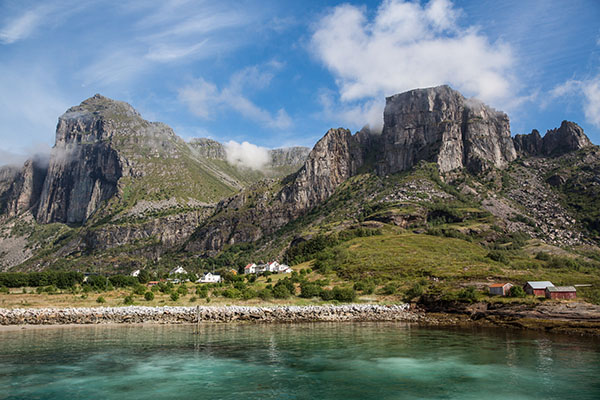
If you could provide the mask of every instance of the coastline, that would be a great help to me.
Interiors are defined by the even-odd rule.
[[[227,323],[234,322],[315,322],[319,321],[332,322],[353,321],[357,322],[378,321],[395,321],[416,322],[422,319],[422,314],[411,310],[409,304],[391,305],[352,304],[348,305],[298,306],[255,307],[251,306],[174,306],[152,307],[140,306],[77,308],[34,308],[0,309],[0,326],[39,325],[67,325],[72,324],[81,325],[114,323],[119,324],[149,323],[160,324],[189,324],[199,322]]]
[[[73,308],[34,308],[0,309],[0,331],[13,331],[23,329],[94,325],[132,325],[187,324],[205,323],[289,323],[322,322],[404,322],[435,327],[465,327],[474,326],[507,329],[520,329],[589,336],[600,336],[600,307],[582,303],[572,303],[568,305],[570,313],[561,312],[568,306],[561,304],[540,306],[510,305],[492,307],[485,303],[475,303],[470,305],[444,304],[436,303],[436,307],[410,304],[389,305],[359,304],[308,306],[273,306],[269,307],[251,306],[163,306],[159,307],[137,306]]]

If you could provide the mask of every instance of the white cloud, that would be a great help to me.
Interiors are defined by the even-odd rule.
[[[263,169],[270,161],[269,149],[257,146],[245,141],[241,143],[232,140],[224,144],[224,145],[228,162],[233,165],[241,166],[252,169],[259,170]]]
[[[311,47],[315,55],[334,74],[342,104],[358,103],[367,114],[363,114],[364,123],[376,124],[380,121],[369,121],[368,116],[374,112],[365,104],[392,94],[416,88],[448,84],[468,95],[473,95],[496,106],[501,106],[515,95],[515,83],[511,75],[514,60],[510,46],[499,42],[492,43],[474,27],[463,28],[456,22],[460,13],[449,0],[432,0],[426,4],[397,0],[383,0],[372,21],[368,19],[366,9],[346,4],[338,6],[318,21],[311,39]]]
[[[550,91],[550,99],[554,99],[564,97],[580,97],[585,117],[588,122],[600,128],[600,74],[595,77],[587,80],[578,80],[572,79],[567,81],[562,84],[557,86]]]
[[[585,98],[584,107],[584,113],[587,120],[591,123],[600,128],[600,75],[594,79],[585,83],[582,89]]]
[[[271,62],[262,70],[256,66],[246,68],[234,74],[231,78],[228,85],[220,89],[216,85],[201,78],[182,88],[178,92],[178,97],[180,101],[187,105],[191,112],[204,119],[212,119],[218,113],[231,108],[246,118],[266,127],[274,129],[282,129],[289,128],[292,124],[292,120],[282,107],[274,114],[258,106],[244,95],[245,89],[261,89],[267,87],[272,79],[274,70],[281,68],[281,64]]]
[[[48,8],[44,6],[39,7],[25,12],[21,15],[13,19],[4,26],[0,31],[0,42],[6,44],[10,44],[26,38],[33,33],[36,28],[43,22],[45,16],[48,12]]]

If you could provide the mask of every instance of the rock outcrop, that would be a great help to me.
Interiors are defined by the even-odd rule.
[[[467,100],[458,92],[447,86],[440,86],[435,88],[418,89],[388,97],[384,113],[384,125],[382,133],[383,153],[378,165],[379,174],[387,174],[407,170],[422,160],[436,162],[441,172],[446,172],[465,167],[472,172],[478,173],[491,167],[503,168],[517,156],[512,142],[508,116],[474,100]]]
[[[360,135],[352,135],[348,129],[330,129],[315,146],[300,170],[289,178],[281,189],[275,190],[277,182],[259,183],[238,194],[220,202],[214,217],[210,219],[194,233],[186,246],[187,251],[219,251],[227,244],[255,241],[274,232],[329,198],[340,184],[355,174],[363,163],[364,148],[360,147]]]
[[[47,173],[47,162],[35,156],[34,158],[27,160],[21,169],[10,166],[0,168],[0,214],[8,217],[12,217],[22,212],[29,211],[35,213],[40,199],[43,183]]]
[[[592,143],[586,135],[581,127],[573,122],[567,121],[563,121],[560,127],[548,131],[543,138],[535,128],[529,135],[515,135],[514,140],[515,148],[519,154],[529,156],[548,156],[553,157],[558,156],[587,147],[592,146]]]

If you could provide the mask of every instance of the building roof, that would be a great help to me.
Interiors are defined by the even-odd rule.
[[[511,283],[495,283],[493,284],[492,284],[488,287],[505,287],[503,286],[507,285]]]
[[[546,288],[549,292],[576,292],[576,288],[572,286],[559,286],[557,287],[551,286]]]
[[[534,289],[546,289],[547,287],[554,286],[551,282],[547,281],[529,281],[526,283]]]

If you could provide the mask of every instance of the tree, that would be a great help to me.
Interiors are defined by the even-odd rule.
[[[142,269],[137,277],[139,283],[143,284],[147,284],[150,280],[150,275],[148,271],[144,269],[143,271]]]
[[[281,299],[285,299],[289,298],[291,294],[287,287],[284,285],[276,285],[273,290],[273,296],[276,298]]]
[[[170,297],[173,302],[176,302],[179,298],[179,294],[176,292],[172,292],[174,293],[171,293]]]
[[[512,286],[510,289],[510,297],[522,298],[526,297],[526,293],[522,287],[520,286]]]
[[[153,292],[149,291],[147,291],[144,295],[144,297],[146,301],[150,301],[154,300],[155,297]]]
[[[124,304],[126,305],[130,305],[134,304],[134,301],[133,296],[129,295],[124,298]]]

